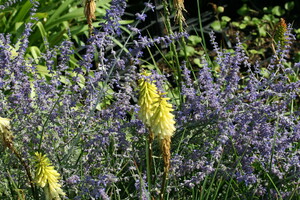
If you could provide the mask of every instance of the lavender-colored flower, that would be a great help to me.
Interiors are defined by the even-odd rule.
[[[143,4],[148,8],[149,8],[154,12],[155,7],[152,3],[146,2]]]
[[[80,177],[77,175],[73,175],[67,179],[66,182],[69,184],[75,184],[79,182],[80,181]]]
[[[135,15],[137,20],[145,21],[145,20],[147,16],[145,13],[139,14],[141,13],[136,13]]]

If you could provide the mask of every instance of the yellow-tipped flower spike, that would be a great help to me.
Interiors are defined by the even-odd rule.
[[[140,80],[139,81],[139,85],[140,89],[139,96],[138,104],[140,107],[139,113],[138,114],[139,118],[143,121],[143,123],[149,126],[150,126],[150,120],[153,114],[153,101],[160,96],[158,95],[157,90],[157,86],[152,83],[151,83],[149,79],[145,80],[146,79],[142,79]],[[144,72],[141,74],[147,76],[151,75],[151,73],[148,73]]]
[[[65,196],[66,195],[61,188],[61,185],[57,182],[60,177],[60,175],[54,168],[51,164],[50,160],[44,155],[38,152],[35,153],[36,159],[35,157],[36,166],[35,164],[36,169],[35,174],[35,181],[40,187],[44,188],[45,192],[45,196],[47,200],[61,200],[60,195]]]
[[[0,140],[1,140],[4,147],[11,147],[13,144],[13,135],[11,131],[10,130],[11,126],[10,128],[10,119],[6,118],[4,118],[0,117]]]
[[[159,139],[171,138],[174,133],[175,129],[175,125],[174,116],[171,112],[172,110],[173,112],[172,105],[166,101],[170,99],[171,98],[158,97],[154,103],[153,106],[153,110],[154,114],[151,118],[151,127],[153,131],[155,136],[159,137]]]

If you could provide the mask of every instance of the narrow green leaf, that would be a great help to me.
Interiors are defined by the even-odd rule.
[[[22,7],[18,12],[18,13],[14,18],[14,23],[17,22],[25,22],[26,20],[25,16],[28,14],[29,14],[29,12],[32,6],[31,2],[28,0],[27,0]]]
[[[55,10],[54,14],[52,14],[50,18],[47,21],[47,25],[53,23],[55,22],[53,21],[57,21],[55,19],[59,17],[61,14],[62,13],[70,6],[68,5],[71,5],[74,0],[68,0],[64,2],[63,2],[58,9]],[[60,2],[62,2],[61,0]]]
[[[65,21],[77,19],[83,18],[84,16],[83,12],[83,8],[79,8],[75,10],[74,10],[71,12],[58,18],[55,20],[51,21],[49,20],[46,24],[45,26],[46,30],[50,30],[52,28]]]
[[[36,25],[38,28],[43,39],[46,38],[47,38],[47,33],[43,25],[39,20],[36,24]]]
[[[35,46],[32,46],[28,48],[32,56],[37,64],[38,64],[39,60],[39,59],[41,52],[39,48]]]

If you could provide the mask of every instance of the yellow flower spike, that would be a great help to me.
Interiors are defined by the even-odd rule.
[[[138,106],[139,104],[140,108],[138,115],[141,120],[150,128],[149,141],[148,154],[149,158],[147,162],[151,167],[152,157],[152,142],[155,136],[157,136],[160,143],[163,156],[164,164],[164,172],[163,181],[161,189],[161,199],[163,199],[163,195],[170,165],[170,159],[171,155],[170,150],[171,142],[171,138],[175,131],[175,126],[174,115],[170,112],[174,110],[173,109],[171,104],[166,101],[170,98],[165,98],[161,96],[162,94],[157,91],[157,87],[147,79],[145,81],[144,77],[143,79],[139,80],[139,84],[140,88]],[[142,75],[147,76],[152,75],[143,71]],[[151,169],[149,175],[151,178]]]
[[[160,96],[157,93],[157,87],[152,83],[151,83],[149,79],[145,80],[146,79],[140,79],[139,81],[139,85],[140,89],[139,96],[138,104],[140,107],[139,113],[138,114],[139,118],[143,121],[143,123],[149,126],[150,126],[150,120],[153,114],[153,101]],[[144,72],[143,71],[142,75],[148,76],[152,74]]]
[[[166,183],[170,166],[171,151],[171,138],[173,135],[176,129],[175,128],[175,124],[174,115],[170,112],[174,110],[173,109],[171,104],[166,101],[170,98],[166,98],[161,96],[157,98],[153,105],[153,110],[154,114],[151,118],[151,128],[153,131],[154,135],[158,137],[161,147],[163,160],[164,162],[164,169],[163,180],[162,184],[161,189],[160,199],[164,199],[164,192],[166,185]]]
[[[153,106],[153,111],[154,113],[151,119],[151,126],[155,136],[159,137],[159,139],[163,140],[163,139],[172,137],[175,131],[175,126],[174,115],[170,112],[173,111],[172,106],[171,104],[166,101],[170,99],[171,98],[158,97],[154,103]]]
[[[35,153],[36,159],[35,157],[36,166],[35,164],[36,169],[35,174],[35,180],[36,184],[43,188],[45,192],[45,196],[47,200],[51,200],[55,199],[56,200],[61,200],[60,195],[65,196],[66,195],[61,188],[61,185],[57,182],[60,177],[60,175],[54,168],[51,164],[50,160],[44,155],[38,152]]]
[[[10,147],[8,148],[12,147],[13,143],[13,135],[11,131],[9,130],[11,129],[10,124],[10,119],[6,118],[4,118],[0,117],[0,140],[1,140],[4,147]]]

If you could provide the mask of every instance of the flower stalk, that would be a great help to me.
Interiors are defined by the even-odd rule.
[[[181,86],[182,79],[181,74],[181,68],[178,54],[176,46],[174,41],[172,41],[170,45],[170,48],[174,56],[172,59],[174,60],[174,65],[173,63],[172,69],[176,74],[176,76],[175,76],[177,83],[179,92],[180,94],[182,89]],[[170,13],[168,7],[168,2],[165,0],[162,1],[162,2],[164,10],[165,22],[166,29],[168,33],[168,34],[172,35],[173,33],[170,20]],[[184,103],[183,102],[183,98],[182,95],[179,96],[180,100],[180,104]]]
[[[138,116],[147,127],[151,127],[151,118],[153,114],[153,100],[159,97],[156,85],[147,78],[143,78],[139,80],[139,89],[140,87],[138,105],[140,106],[140,110],[139,111]],[[148,146],[146,150],[147,152],[147,173],[149,192],[151,189],[151,184],[153,157],[153,153],[152,144],[154,139],[154,135],[151,129],[149,128]],[[151,75],[151,73],[144,72],[140,75],[142,75],[146,77]]]
[[[172,106],[171,104],[166,101],[170,99],[168,98],[162,97],[161,93],[160,96],[154,103],[154,113],[152,118],[151,119],[151,126],[155,136],[158,137],[161,147],[162,154],[163,158],[164,166],[163,180],[160,195],[160,199],[163,200],[164,198],[164,193],[166,188],[169,169],[170,167],[170,159],[171,155],[170,151],[171,147],[171,138],[173,135],[175,131],[175,126],[174,115],[170,112],[173,111]]]
[[[170,151],[171,145],[171,138],[175,131],[175,123],[174,116],[171,112],[173,111],[171,103],[166,102],[170,99],[162,96],[164,95],[157,91],[157,87],[147,79],[141,79],[139,83],[140,87],[139,103],[140,109],[139,113],[139,117],[143,122],[143,123],[149,127],[150,132],[148,142],[148,153],[147,166],[152,166],[152,143],[155,137],[157,137],[161,146],[162,153],[164,165],[163,181],[161,189],[160,199],[163,199],[164,193],[166,186],[167,179],[170,166],[170,159],[171,155]],[[151,171],[148,175],[148,181],[151,182]],[[149,75],[151,74],[144,73],[144,75]]]

